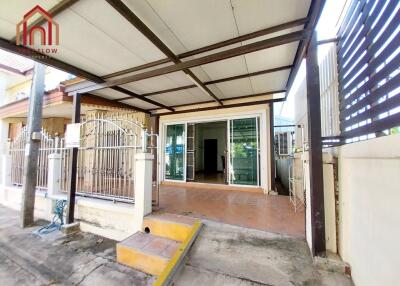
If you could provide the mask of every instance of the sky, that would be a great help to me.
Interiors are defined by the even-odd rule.
[[[327,0],[322,12],[321,16],[316,28],[318,36],[318,40],[321,40],[335,38],[337,30],[340,25],[340,21],[346,9],[350,3],[350,0]],[[275,116],[280,116],[294,119],[294,96],[300,84],[305,78],[306,71],[305,64],[305,60],[303,60],[302,64],[293,83],[291,91],[289,92],[287,100],[285,102],[277,103],[276,102],[274,106],[276,111]],[[327,50],[322,44],[318,49],[319,57],[320,59]]]

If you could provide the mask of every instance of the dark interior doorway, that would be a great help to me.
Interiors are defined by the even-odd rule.
[[[226,163],[227,143],[227,121],[214,121],[216,122],[192,123],[188,123],[187,150],[187,181],[191,181],[203,183],[220,184],[227,184],[225,167]]]
[[[217,172],[218,152],[218,140],[216,139],[205,139],[204,142],[204,173],[206,174],[215,173]]]

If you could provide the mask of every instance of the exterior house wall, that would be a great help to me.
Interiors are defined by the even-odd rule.
[[[67,124],[71,122],[71,120],[66,118],[58,117],[52,117],[50,118],[44,118],[42,121],[42,125],[45,130],[51,135],[53,136],[57,133],[60,137],[63,137],[65,132],[65,128]]]
[[[7,80],[6,73],[0,71],[0,106],[2,106],[6,101],[6,96]]]
[[[304,128],[295,128],[295,134],[294,132],[295,140],[295,148],[302,148],[302,142],[307,141],[308,131],[307,126],[308,122],[307,117],[307,89],[305,77],[301,82],[297,91],[294,97],[295,99],[295,110],[294,108],[295,116],[295,125],[299,125]],[[296,195],[299,200],[304,201],[304,197],[303,190],[304,189],[303,182],[303,165],[301,155],[301,153],[296,153],[294,157],[293,163],[294,167],[293,170],[293,177],[297,179],[294,182]]]
[[[269,110],[268,105],[263,104],[261,105],[247,106],[231,108],[220,110],[212,110],[196,112],[192,112],[162,116],[160,118],[160,149],[161,151],[158,159],[160,163],[159,174],[160,180],[163,180],[163,173],[164,163],[163,159],[164,143],[164,132],[163,127],[168,124],[187,122],[193,123],[197,122],[216,121],[226,120],[228,118],[232,118],[244,116],[248,116],[251,117],[257,115],[261,115],[260,138],[261,148],[260,152],[261,162],[260,168],[261,174],[261,186],[266,192],[270,190],[271,183],[270,160],[269,156],[270,152],[270,144],[269,131],[270,127],[269,116]]]
[[[299,87],[295,95],[294,94],[295,100],[295,124],[304,126],[304,137],[307,141],[308,135],[308,131],[307,127],[308,122],[307,117],[307,91],[306,80],[304,79],[299,86]],[[296,147],[301,147],[301,141],[302,139],[300,130],[296,129],[295,136]]]
[[[30,95],[31,87],[31,80],[29,79],[25,81],[15,85],[8,88],[7,88],[5,96],[4,104],[6,104],[14,101],[17,100],[17,97],[18,93],[23,93],[26,95],[18,99],[20,99],[21,99]]]
[[[29,96],[31,92],[32,76],[32,72],[28,72],[28,75],[22,75],[10,74],[7,77],[3,76],[3,79],[15,77],[22,79],[18,81],[18,83],[10,85],[10,84],[6,87],[4,99],[0,101],[0,105],[6,104]],[[46,67],[45,84],[45,90],[48,91],[54,89],[58,87],[60,82],[65,80],[71,77],[68,73],[61,71],[51,67]],[[19,98],[16,97],[20,92],[26,95]]]
[[[49,134],[53,136],[57,133],[61,138],[65,132],[65,127],[70,121],[70,119],[61,117],[52,117],[48,118],[42,118],[42,126]],[[9,131],[10,124],[17,124],[22,123],[22,126],[26,126],[27,122],[26,118],[3,118],[5,119],[0,119],[2,131],[1,132],[2,136],[1,139],[1,147],[0,151],[4,151],[4,147],[3,145],[7,142],[9,138],[14,139],[9,137],[10,134]],[[1,152],[2,155],[5,152]],[[4,127],[4,132],[3,130]]]

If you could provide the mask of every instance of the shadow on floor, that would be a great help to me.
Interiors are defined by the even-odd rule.
[[[9,286],[16,285],[20,286],[29,285],[116,285],[120,286],[127,285],[152,285],[154,277],[121,265],[115,262],[115,241],[88,233],[79,233],[68,237],[58,232],[43,236],[39,236],[33,233],[39,226],[23,229],[19,228],[19,213],[0,205],[0,284]]]

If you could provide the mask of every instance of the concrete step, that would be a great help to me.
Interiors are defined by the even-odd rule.
[[[166,267],[168,263],[180,246],[179,242],[174,240],[148,233],[138,232],[117,244],[116,248],[117,252],[117,261],[120,263],[139,270],[149,274],[158,276]]]
[[[165,213],[161,214],[152,214],[145,217],[143,222],[142,229],[144,232],[153,234],[154,235],[177,241],[182,242],[189,236],[196,221],[196,219],[185,216],[178,215],[172,214]]]

